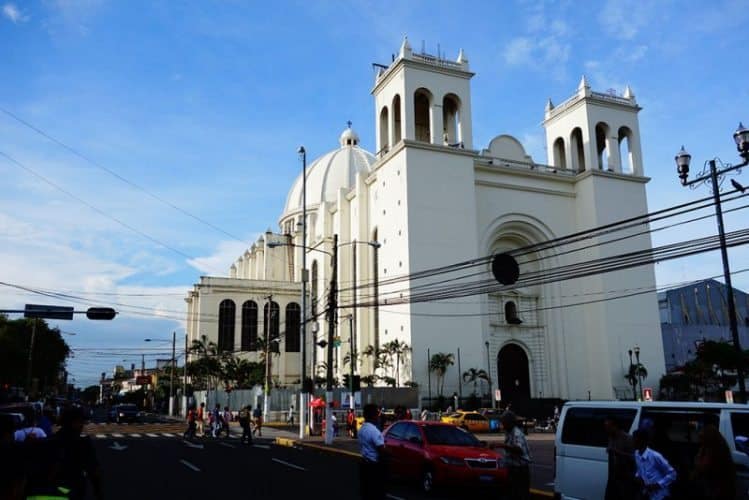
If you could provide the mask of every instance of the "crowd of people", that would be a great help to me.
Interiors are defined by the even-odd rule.
[[[227,405],[222,411],[220,404],[216,404],[212,410],[206,410],[205,403],[189,408],[186,416],[187,428],[184,433],[184,439],[209,436],[217,439],[223,434],[228,438],[230,434],[230,423],[234,420],[234,416]],[[236,419],[243,431],[242,442],[251,445],[253,436],[262,436],[263,418],[261,409],[258,407],[253,410],[251,405],[246,405],[239,411]]]
[[[39,414],[31,407],[24,407],[22,411],[24,420],[19,429],[11,414],[0,414],[0,453],[4,464],[0,478],[0,498],[11,500],[34,498],[67,499],[83,499],[86,495],[86,483],[90,481],[95,499],[103,498],[98,464],[93,444],[89,438],[81,436],[86,416],[81,408],[72,406],[62,410],[57,420],[58,430],[53,432],[51,422],[47,423],[48,417]]]

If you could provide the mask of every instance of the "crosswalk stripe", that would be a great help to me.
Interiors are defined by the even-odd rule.
[[[102,439],[106,438],[106,434],[96,434],[95,437],[99,439]]]
[[[150,433],[146,433],[146,436],[154,438],[156,437],[160,437],[156,434]]]
[[[132,433],[128,435],[131,437],[141,438],[141,434],[136,433]]]
[[[162,436],[169,437],[175,437],[175,435],[171,433],[167,433],[161,432]]]
[[[118,438],[123,438],[124,436],[123,434],[119,433],[112,433],[112,436]]]

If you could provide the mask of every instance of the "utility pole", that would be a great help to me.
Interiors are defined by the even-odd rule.
[[[332,260],[332,269],[328,307],[328,327],[326,381],[326,415],[325,444],[330,445],[333,441],[332,415],[333,393],[333,346],[335,335],[337,301],[338,239],[338,235],[334,233],[333,237]]]
[[[301,365],[300,376],[301,388],[299,402],[299,438],[303,440],[305,436],[306,418],[306,413],[308,408],[305,385],[307,372],[307,341],[306,337],[307,321],[307,302],[306,298],[307,292],[308,273],[306,265],[307,242],[306,241],[307,228],[306,197],[306,152],[303,146],[300,146],[298,152],[301,157],[303,174],[302,181],[302,267],[301,328],[300,334],[301,352]]]
[[[271,372],[270,369],[270,336],[272,312],[271,313],[272,305],[272,295],[268,295],[266,298],[268,302],[266,308],[267,308],[265,334],[265,379],[264,390],[263,413],[263,420],[267,422],[269,407],[270,381]]]
[[[354,383],[354,377],[355,372],[354,365],[356,357],[355,344],[354,329],[353,314],[350,314],[348,318],[349,319],[350,337],[350,351],[349,355],[350,359],[350,378],[349,382],[350,390],[350,408],[355,411]]]
[[[27,392],[26,396],[28,401],[30,399],[32,388],[32,374],[33,352],[35,341],[37,322],[37,318],[34,318],[32,324],[32,329],[30,342],[28,359],[27,366]]]
[[[176,331],[173,331],[172,348],[172,360],[171,367],[170,388],[169,411],[169,415],[172,416],[174,415],[175,404],[174,391],[174,379],[176,368]]]
[[[184,414],[183,416],[187,417],[187,393],[186,389],[187,383],[187,374],[188,352],[188,336],[189,335],[185,334],[185,356],[183,372],[183,403],[184,401],[183,410]]]

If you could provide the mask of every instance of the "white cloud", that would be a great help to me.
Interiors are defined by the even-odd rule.
[[[3,15],[7,18],[12,22],[16,24],[26,22],[30,19],[30,16],[26,15],[21,11],[18,8],[15,4],[11,3],[7,3],[3,5],[2,10]]]
[[[531,59],[535,47],[531,39],[524,37],[519,37],[510,41],[510,42],[505,49],[504,54],[505,61],[509,64],[514,65],[527,64],[532,62]]]
[[[613,38],[623,40],[632,40],[640,33],[647,24],[650,19],[659,17],[655,11],[656,3],[649,0],[640,0],[636,1],[628,0],[608,0],[601,10],[598,19],[603,30]]]
[[[216,275],[219,270],[224,269],[224,275],[228,275],[229,268],[233,262],[245,252],[248,246],[244,243],[232,240],[230,241],[223,241],[219,242],[215,250],[211,255],[189,259],[188,263],[202,273]]]

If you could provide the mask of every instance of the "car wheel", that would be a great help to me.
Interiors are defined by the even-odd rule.
[[[422,490],[428,494],[434,492],[434,479],[433,472],[429,469],[425,469],[422,475]]]

